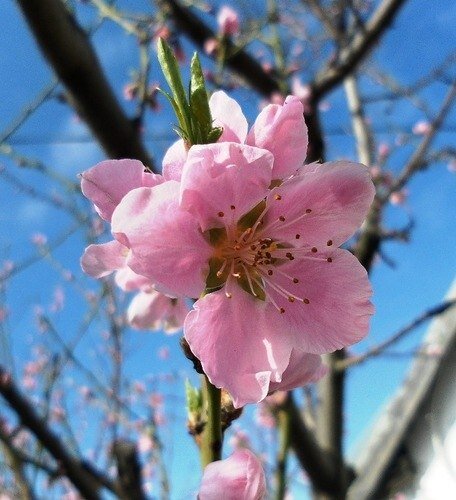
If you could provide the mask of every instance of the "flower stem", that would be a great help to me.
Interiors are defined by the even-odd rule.
[[[201,453],[201,459],[203,468],[208,464],[214,461],[221,459],[222,443],[221,414],[221,390],[212,385],[205,374],[203,377],[203,393],[204,403],[207,413],[207,420],[202,434]]]
[[[279,436],[279,447],[277,457],[276,483],[277,485],[276,500],[282,500],[285,498],[287,482],[286,473],[288,453],[290,445],[291,423],[290,413],[284,409],[280,409],[277,416]]]

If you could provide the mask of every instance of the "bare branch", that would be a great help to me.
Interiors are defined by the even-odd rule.
[[[135,444],[132,442],[124,440],[119,440],[114,443],[113,450],[113,454],[116,458],[119,480],[119,485],[120,489],[119,498],[126,500],[134,499],[137,500],[145,500],[145,496],[141,484],[141,470]]]
[[[321,491],[331,494],[336,494],[342,491],[339,480],[340,474],[339,463],[337,463],[332,454],[321,448],[315,438],[314,432],[309,430],[305,425],[299,410],[290,391],[283,404],[277,407],[277,412],[284,411],[287,413],[289,419],[290,435],[290,446],[302,468],[306,471],[313,485]],[[348,478],[353,479],[355,473],[350,469],[345,466],[343,470]]]
[[[380,355],[388,348],[396,343],[413,330],[429,319],[434,317],[443,313],[456,304],[456,299],[446,301],[424,312],[407,325],[383,342],[372,348],[362,355],[347,358],[338,363],[336,367],[339,370],[344,370],[352,366],[361,364],[373,357]]]
[[[37,2],[30,0],[17,0],[28,23],[41,49],[56,73],[68,90],[70,101],[80,115],[84,119],[107,154],[112,158],[135,158],[140,160],[153,170],[153,161],[143,145],[140,136],[140,132],[133,122],[127,118],[112,90],[104,74],[97,57],[86,35],[76,22],[61,0],[44,0]]]
[[[270,74],[266,73],[256,59],[251,56],[245,51],[236,47],[228,38],[226,41],[226,65],[245,79],[248,84],[262,94],[268,97],[275,92],[280,92],[280,85]],[[177,26],[198,46],[203,50],[205,41],[212,38],[216,38],[217,34],[203,22],[188,8],[183,5],[177,0],[156,0],[156,2],[162,10],[172,16]]]
[[[21,420],[22,424],[30,430],[60,465],[69,479],[82,495],[88,500],[97,500],[101,498],[99,492],[101,487],[107,488],[113,492],[117,491],[110,480],[85,462],[71,455],[56,434],[54,434],[47,424],[38,414],[35,409],[25,397],[21,393],[12,380],[11,376],[4,368],[0,366],[0,393]]]
[[[358,66],[390,25],[406,0],[383,0],[368,22],[367,22],[363,31],[359,32],[347,46],[341,51],[338,63],[322,70],[317,74],[312,85],[313,93],[316,99],[321,98],[330,91]]]
[[[430,125],[430,130],[423,138],[420,144],[399,175],[385,197],[387,200],[390,194],[403,188],[410,178],[426,164],[426,154],[440,128],[443,123],[453,104],[456,97],[456,83],[453,83],[447,94],[437,115]]]

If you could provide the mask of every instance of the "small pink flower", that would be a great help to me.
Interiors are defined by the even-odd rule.
[[[204,50],[206,54],[210,55],[214,55],[218,49],[219,43],[215,38],[210,38],[205,41],[204,46]]]
[[[158,358],[162,360],[166,360],[169,359],[170,355],[170,349],[166,346],[164,346],[159,348],[157,354]]]
[[[219,11],[217,17],[217,21],[219,28],[220,33],[224,35],[234,35],[238,34],[240,30],[240,26],[238,13],[227,5],[223,5]]]
[[[138,88],[138,83],[132,83],[130,82],[123,87],[123,96],[125,100],[130,101],[131,101],[135,99],[137,95],[139,87]]]
[[[250,450],[246,449],[242,449],[236,451],[227,459],[210,463],[205,468],[198,496],[198,500],[218,500],[222,498],[225,500],[262,500],[266,494],[266,487],[264,471],[260,462]]]
[[[390,146],[386,143],[383,142],[379,144],[378,149],[378,155],[381,159],[385,159],[389,155],[391,151]]]
[[[47,241],[47,237],[44,234],[40,233],[34,233],[31,238],[31,240],[33,244],[38,246],[42,246],[46,245]]]
[[[133,299],[127,311],[127,320],[131,326],[138,329],[163,330],[167,333],[175,333],[183,328],[184,321],[189,309],[183,298],[171,298],[154,290],[146,292],[139,292]]]
[[[432,128],[431,124],[427,121],[426,120],[423,120],[419,121],[414,125],[412,130],[413,134],[418,135],[427,135],[431,132]]]
[[[138,443],[138,449],[140,453],[148,453],[153,450],[154,444],[154,443],[152,439],[148,434],[142,433],[139,438]]]
[[[407,199],[408,195],[408,191],[405,189],[401,189],[403,190],[392,192],[389,198],[390,203],[394,205],[403,205]]]

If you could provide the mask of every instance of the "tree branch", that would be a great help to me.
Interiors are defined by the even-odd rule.
[[[313,94],[317,100],[321,98],[336,86],[359,65],[382,35],[390,25],[401,7],[405,4],[406,0],[383,0],[365,26],[364,30],[359,32],[353,39],[340,53],[339,62],[335,65],[322,69],[316,76],[312,85]]]
[[[35,409],[29,402],[20,392],[12,380],[11,376],[4,368],[0,366],[0,393],[17,415],[24,426],[28,428],[60,465],[66,475],[73,484],[84,497],[88,500],[96,500],[100,499],[99,491],[101,487],[105,487],[114,492],[116,491],[114,486],[110,480],[97,471],[91,466],[83,461],[73,456],[68,452],[58,436],[51,431],[44,420],[39,416]]]
[[[141,160],[148,168],[153,169],[153,160],[143,146],[138,128],[128,119],[115,96],[104,74],[98,59],[86,35],[61,0],[42,0],[38,2],[31,0],[17,0],[28,24],[45,56],[57,75],[67,88],[70,102],[86,122],[108,156],[112,158],[133,158]]]
[[[256,59],[251,56],[245,51],[235,46],[228,37],[225,42],[226,44],[226,65],[245,79],[247,83],[260,93],[268,97],[275,92],[280,92],[280,85],[270,74],[266,73]],[[172,17],[177,27],[184,33],[202,50],[204,49],[204,44],[206,40],[217,37],[216,33],[202,21],[188,8],[183,5],[177,0],[156,0],[156,2],[161,9]]]
[[[361,364],[371,358],[380,355],[388,348],[396,343],[413,330],[429,319],[443,313],[456,304],[456,299],[446,301],[424,312],[407,325],[383,342],[380,343],[363,354],[344,359],[336,365],[336,370],[344,370],[352,366]]]
[[[145,500],[145,495],[142,488],[141,470],[135,444],[132,442],[124,440],[119,440],[114,443],[113,450],[113,454],[116,460],[119,479],[119,486],[120,490],[119,497],[124,500],[128,500],[132,499],[139,500]]]
[[[290,447],[294,452],[298,461],[307,473],[313,486],[329,494],[336,494],[341,491],[341,486],[339,481],[340,473],[339,467],[342,467],[347,477],[354,478],[353,470],[337,462],[334,458],[332,454],[322,449],[316,440],[313,432],[307,428],[303,421],[302,417],[290,391],[284,403],[278,406],[276,412],[285,411],[288,415],[290,431]]]

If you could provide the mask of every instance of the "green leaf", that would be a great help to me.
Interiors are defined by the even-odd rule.
[[[221,136],[223,132],[223,127],[213,127],[207,136],[207,140],[206,143],[209,144],[217,142],[218,140]]]
[[[190,99],[190,107],[193,121],[200,135],[198,142],[207,143],[207,139],[212,127],[212,119],[208,102],[208,96],[206,91],[204,77],[198,55],[195,51],[191,63]]]
[[[202,396],[201,391],[197,388],[192,386],[188,379],[186,379],[185,384],[186,397],[187,407],[189,413],[195,413],[197,414],[201,412],[202,408]]]
[[[191,121],[191,116],[189,106],[187,99],[180,72],[180,69],[176,58],[170,46],[160,37],[157,44],[157,49],[158,59],[163,73],[171,90],[176,106],[173,106],[177,116],[179,121],[179,125],[188,133],[190,133]],[[180,110],[176,112],[176,107]]]

